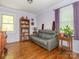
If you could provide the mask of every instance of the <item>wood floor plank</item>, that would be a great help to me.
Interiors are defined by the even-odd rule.
[[[66,51],[62,53],[59,53],[62,51],[57,48],[51,51],[50,52],[36,44],[30,41],[25,41],[27,42],[18,42],[10,44],[7,45],[8,51],[7,55],[3,58],[6,59],[79,59],[79,54],[72,52],[68,52]]]

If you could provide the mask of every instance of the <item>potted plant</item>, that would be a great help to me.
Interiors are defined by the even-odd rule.
[[[73,34],[73,30],[67,25],[61,30],[64,32],[65,36],[69,36],[69,37]]]

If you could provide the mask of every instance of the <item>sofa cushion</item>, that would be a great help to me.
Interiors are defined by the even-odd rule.
[[[44,33],[51,34],[55,34],[56,32],[57,31],[47,30],[39,30],[40,33]]]
[[[47,45],[47,41],[42,38],[34,36],[31,36],[32,40],[33,40],[42,44]]]
[[[53,34],[50,34],[44,33],[40,33],[37,35],[41,38],[48,39],[53,38],[57,35]]]

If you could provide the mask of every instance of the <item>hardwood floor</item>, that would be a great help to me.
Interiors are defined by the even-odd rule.
[[[74,53],[68,52],[64,52],[62,53],[60,49],[57,48],[51,51],[50,52],[45,49],[30,41],[25,41],[27,42],[18,42],[7,45],[8,51],[7,55],[2,59],[79,59],[79,54],[72,52]]]

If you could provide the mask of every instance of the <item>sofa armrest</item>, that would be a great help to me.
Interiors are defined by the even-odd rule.
[[[50,51],[51,50],[57,47],[58,45],[58,40],[54,38],[55,39],[51,39],[47,41],[48,50]]]

